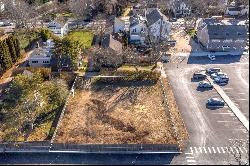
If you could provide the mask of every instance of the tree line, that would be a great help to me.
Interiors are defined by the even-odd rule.
[[[0,40],[0,76],[7,70],[12,67],[15,62],[20,58],[20,45],[19,40],[14,36],[12,35],[2,40]]]

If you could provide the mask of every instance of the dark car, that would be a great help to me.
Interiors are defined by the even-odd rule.
[[[204,71],[197,71],[199,72],[195,72],[193,75],[193,79],[206,79],[207,76]]]
[[[224,100],[223,100],[219,98],[209,98],[207,101],[207,107],[224,107],[225,104]]]
[[[219,68],[210,68],[206,70],[206,73],[210,75],[214,73],[221,72],[221,69]]]

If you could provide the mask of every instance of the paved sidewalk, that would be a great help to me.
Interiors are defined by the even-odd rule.
[[[227,104],[228,106],[232,111],[245,127],[249,132],[249,122],[245,116],[244,115],[231,100],[223,90],[220,86],[212,82],[214,81],[209,77],[206,78],[210,81],[209,82],[214,86],[214,88]]]

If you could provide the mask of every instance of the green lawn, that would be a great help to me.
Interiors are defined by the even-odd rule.
[[[70,39],[75,41],[79,41],[83,48],[90,48],[92,43],[94,34],[92,32],[81,30],[77,30],[79,31],[74,31],[69,33],[66,37],[70,38]]]

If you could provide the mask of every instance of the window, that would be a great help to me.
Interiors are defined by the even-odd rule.
[[[229,36],[229,33],[226,32],[226,36]]]
[[[32,63],[38,63],[38,61],[32,61]]]
[[[51,62],[47,61],[43,61],[43,63],[46,63],[47,64]]]
[[[133,29],[132,32],[136,32],[136,29]]]
[[[218,33],[214,33],[214,35],[218,35]]]
[[[226,40],[222,41],[225,43],[233,42],[232,41],[232,39],[228,39]]]

